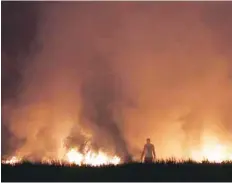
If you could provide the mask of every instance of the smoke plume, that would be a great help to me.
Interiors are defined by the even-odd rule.
[[[17,100],[3,103],[4,123],[17,140],[24,140],[16,152],[29,156],[37,157],[44,156],[58,156],[63,153],[62,145],[67,138],[73,138],[73,144],[78,143],[83,139],[90,138],[98,146],[121,155],[130,155],[139,156],[146,138],[150,137],[156,148],[158,157],[190,157],[192,149],[198,148],[211,136],[219,141],[229,145],[231,141],[232,121],[231,109],[232,105],[231,68],[231,43],[230,39],[232,3],[194,2],[41,2],[39,8],[39,24],[36,37],[41,46],[38,51],[20,60],[27,63],[20,72],[22,76],[21,89],[17,96]]]

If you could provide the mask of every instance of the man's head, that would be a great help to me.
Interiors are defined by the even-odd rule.
[[[149,145],[150,142],[150,138],[147,138],[146,141]]]

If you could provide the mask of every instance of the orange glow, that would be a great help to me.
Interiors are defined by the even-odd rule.
[[[14,165],[19,163],[23,160],[19,157],[14,156],[6,160],[2,161],[2,163],[7,164],[9,164]]]
[[[121,163],[122,163],[120,157],[116,156],[111,156],[101,151],[97,152],[91,151],[91,150],[86,153],[83,153],[79,152],[76,148],[72,148],[68,150],[67,151],[62,159],[58,160],[53,160],[46,158],[45,157],[42,161],[43,164],[72,164],[80,166],[83,165],[95,166],[110,165],[117,165]],[[232,151],[225,144],[221,144],[208,141],[208,143],[203,144],[201,148],[197,149],[191,149],[191,154],[189,158],[197,162],[207,161],[213,163],[220,163],[224,161],[232,161]],[[21,157],[14,156],[6,160],[5,160],[1,162],[5,164],[9,164],[13,165],[21,163],[23,158]]]
[[[203,138],[203,142],[201,147],[200,150],[193,150],[192,152],[192,156],[191,156],[193,160],[198,161],[208,160],[209,162],[213,162],[220,163],[224,161],[231,161],[232,159],[232,152],[230,146],[221,142],[214,136],[206,136]]]
[[[45,157],[42,161],[43,164],[53,164],[53,161],[56,165],[57,163],[62,164],[73,164],[81,166],[82,165],[96,166],[107,165],[115,165],[120,164],[121,160],[118,156],[111,156],[101,151],[98,152],[90,151],[86,153],[82,153],[78,152],[78,150],[74,148],[70,149],[65,153],[65,157],[59,160],[53,160],[46,158]],[[10,164],[12,165],[23,162],[22,161],[22,158],[21,158],[14,156],[10,158],[2,162],[2,163],[6,164]]]
[[[82,154],[75,149],[72,149],[68,151],[66,155],[67,159],[68,162],[71,163],[79,165],[83,164],[88,165],[94,166],[107,165],[112,164],[116,165],[120,163],[120,158],[116,156],[112,157],[102,152],[94,153],[96,152],[89,152],[84,155],[85,154]]]

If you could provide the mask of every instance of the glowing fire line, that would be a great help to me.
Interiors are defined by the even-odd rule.
[[[55,160],[53,161],[48,159],[44,159],[42,162],[42,163],[47,164],[51,164],[54,162],[62,164],[72,164],[81,166],[82,165],[98,166],[107,165],[116,165],[120,164],[121,160],[118,156],[110,156],[105,153],[101,151],[97,152],[89,151],[88,152],[83,154],[83,153],[78,152],[78,150],[74,148],[68,150],[63,159],[57,161]],[[18,156],[14,156],[10,158],[1,162],[4,164],[9,164],[13,165],[21,163],[23,158],[17,157]]]
[[[12,164],[12,165],[20,163],[22,160],[21,158],[14,156],[6,160],[3,160],[2,163],[4,164]]]
[[[52,160],[48,158],[42,160],[42,163],[47,164],[52,164],[56,163],[65,164],[72,164],[80,166],[83,165],[95,166],[108,165],[117,165],[121,163],[122,163],[120,157],[116,156],[111,156],[106,153],[102,151],[94,152],[96,151],[91,150],[90,146],[89,146],[85,148],[85,153],[83,153],[79,152],[77,148],[72,148],[67,150],[63,157],[57,160]],[[200,148],[196,149],[192,148],[189,155],[189,158],[197,162],[201,162],[205,160],[209,161],[210,162],[220,163],[224,161],[232,161],[232,149],[229,145],[219,143],[219,140],[215,138],[212,138],[212,136],[206,136]],[[12,157],[11,157],[6,160],[5,160],[1,162],[5,164],[9,164],[13,165],[21,163],[23,161],[23,157],[14,156]]]
[[[103,165],[107,165],[111,164],[116,165],[120,163],[120,158],[116,156],[111,157],[106,155],[106,154],[102,152],[96,153],[90,151],[88,152],[84,155],[80,153],[77,150],[73,149],[72,149],[66,154],[67,160],[70,164],[71,163],[78,165],[83,165],[81,164],[87,165],[98,166]]]

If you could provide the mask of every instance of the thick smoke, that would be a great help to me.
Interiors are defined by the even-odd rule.
[[[75,138],[74,142],[79,142],[84,137],[91,138],[97,146],[115,151],[120,154],[129,154],[138,155],[146,138],[150,137],[155,145],[159,157],[165,157],[174,156],[179,157],[191,155],[192,148],[199,147],[210,134],[229,145],[232,126],[230,122],[232,118],[230,110],[232,106],[231,69],[231,56],[228,51],[222,52],[230,46],[231,42],[219,34],[226,34],[231,27],[231,23],[221,23],[214,18],[226,7],[227,18],[231,13],[232,3],[222,4],[215,4],[199,2],[61,2],[42,2],[40,8],[40,25],[37,36],[42,44],[41,52],[35,54],[30,63],[26,64],[22,72],[23,78],[17,104],[8,105],[7,111],[3,111],[10,121],[5,123],[16,138],[25,140],[18,152],[30,156],[56,156],[63,153],[62,144],[67,137]]]
[[[101,143],[105,142],[105,144],[100,144],[98,145],[103,146],[111,141],[111,143],[115,145],[116,149],[116,153],[122,156],[128,156],[129,154],[125,141],[119,127],[120,124],[118,120],[123,119],[120,115],[120,105],[122,95],[120,90],[121,88],[119,80],[106,61],[97,59],[92,63],[93,65],[90,69],[90,75],[83,82],[81,93],[82,105],[83,105],[81,114],[82,116],[81,121],[86,128],[94,125],[93,135],[93,139],[95,139],[95,143]],[[105,135],[108,138],[103,139]]]

